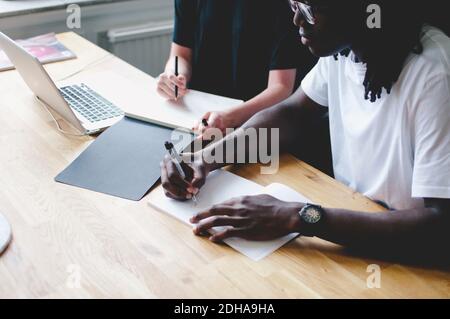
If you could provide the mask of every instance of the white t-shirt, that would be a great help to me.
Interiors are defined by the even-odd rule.
[[[381,201],[396,210],[424,207],[423,198],[450,198],[450,40],[441,30],[424,25],[422,41],[424,51],[419,55],[411,53],[399,78],[390,95],[383,89],[382,98],[374,103],[365,100],[363,82],[366,69],[366,64],[354,62],[354,55],[348,57],[340,56],[337,62],[333,57],[321,58],[315,67],[302,82],[302,88],[307,96],[317,103],[329,107],[331,139],[335,177],[348,186],[374,200]]]

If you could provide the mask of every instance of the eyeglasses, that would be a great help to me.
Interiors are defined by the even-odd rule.
[[[319,11],[325,9],[329,8],[328,7],[324,5],[309,5],[299,1],[289,0],[291,5],[291,7],[294,13],[300,12],[309,24],[314,25],[316,22],[316,18],[315,16],[318,10]]]

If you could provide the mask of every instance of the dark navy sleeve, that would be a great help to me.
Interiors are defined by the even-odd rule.
[[[193,0],[175,0],[175,20],[174,29],[173,42],[179,45],[191,48],[193,47],[195,34],[196,16],[197,1]]]

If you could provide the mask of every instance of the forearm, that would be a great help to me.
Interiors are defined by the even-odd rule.
[[[290,86],[286,86],[281,83],[277,83],[269,87],[258,95],[242,104],[234,108],[229,111],[230,116],[232,116],[236,127],[240,126],[257,113],[267,108],[277,104],[283,101],[289,97],[292,93],[292,89]]]
[[[391,251],[423,249],[434,246],[440,243],[448,243],[448,234],[449,220],[448,215],[432,208],[417,209],[391,212],[369,213],[356,212],[339,209],[327,209],[323,223],[313,231],[312,235],[344,246],[373,250]]]
[[[175,57],[178,57],[178,68],[179,74],[186,76],[188,82],[191,76],[192,70],[191,63],[192,65],[192,49],[178,45],[173,42],[171,49],[170,55],[165,68],[165,72],[171,74],[175,74]]]
[[[211,171],[231,164],[236,164],[236,159],[238,155],[248,160],[250,154],[259,154],[260,141],[251,143],[246,142],[244,148],[238,148],[238,143],[234,142],[244,139],[250,128],[256,131],[259,138],[260,129],[265,129],[268,135],[266,139],[267,143],[266,146],[270,153],[273,130],[270,129],[277,129],[279,134],[277,142],[281,153],[290,149],[291,145],[298,141],[299,135],[298,125],[303,121],[309,121],[320,112],[321,107],[314,103],[300,89],[287,99],[280,103],[272,107],[266,109],[258,113],[252,117],[237,130],[218,141],[213,143],[202,151],[202,156],[207,159],[208,163],[212,162],[211,158],[215,157],[215,154],[219,154],[223,153],[223,159],[219,162],[208,165]],[[230,149],[225,146],[234,144],[234,154],[229,155]],[[238,164],[245,164],[241,162]]]

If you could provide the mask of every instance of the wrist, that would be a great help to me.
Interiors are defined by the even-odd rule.
[[[180,76],[184,76],[186,80],[186,83],[189,83],[192,74],[190,65],[185,59],[180,56],[178,58],[178,75]],[[166,65],[164,73],[168,75],[174,75],[175,73],[175,56],[171,57]]]
[[[210,161],[209,162],[207,158],[204,158],[208,155],[205,152],[205,150],[203,150],[196,153],[195,156],[196,161],[199,162],[202,168],[206,173],[207,176],[210,172],[211,172],[219,168],[221,167],[215,167],[218,165],[214,162]]]
[[[299,213],[304,206],[304,204],[296,203],[292,203],[291,207],[290,208],[290,213],[289,232],[292,233],[300,233],[302,228],[302,221]]]
[[[250,116],[247,115],[247,111],[245,107],[241,105],[241,106],[236,107],[224,112],[225,116],[230,127],[228,128],[233,128],[233,129],[241,126],[247,121]]]

